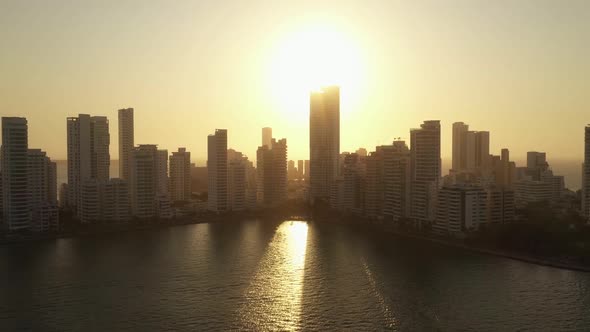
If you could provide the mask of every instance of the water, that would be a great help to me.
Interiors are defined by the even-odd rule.
[[[587,329],[590,325],[590,274],[539,266],[497,257],[483,255],[361,231],[344,226],[299,222],[273,223],[258,221],[226,224],[201,224],[138,232],[4,246],[0,247],[0,330],[73,330],[86,331],[135,330],[139,331],[248,329],[253,330],[475,330],[556,330]]]

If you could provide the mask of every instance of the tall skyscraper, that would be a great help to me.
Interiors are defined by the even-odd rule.
[[[464,146],[464,137],[465,133],[469,130],[469,126],[462,122],[453,123],[452,132],[452,170],[460,170],[464,168],[463,154]]]
[[[410,165],[411,161],[409,148],[404,141],[393,141],[393,149],[384,150],[384,181],[385,191],[384,214],[387,220],[390,220],[397,224],[401,220],[410,216],[411,206],[410,194],[411,176],[411,169]]]
[[[582,179],[582,212],[589,223],[590,221],[590,125],[585,126],[585,142],[583,170]]]
[[[425,223],[432,222],[434,218],[436,197],[438,189],[441,173],[440,134],[440,121],[436,120],[432,120],[423,122],[420,129],[412,129],[410,133],[411,135],[411,167],[412,191],[411,195],[412,207],[412,216],[420,227]]]
[[[304,161],[302,160],[298,160],[297,169],[297,177],[299,180],[303,180],[304,176]]]
[[[118,109],[118,123],[119,145],[119,177],[125,180],[129,180],[130,166],[130,158],[131,152],[134,146],[134,108]]]
[[[288,167],[287,172],[288,176],[288,180],[293,180],[297,178],[297,170],[295,167],[295,161],[291,160],[289,160],[288,163]]]
[[[286,139],[276,140],[272,138],[271,145],[271,149],[265,146],[259,147],[257,153],[257,161],[258,197],[260,203],[266,206],[275,206],[285,201],[287,197],[287,143]]]
[[[263,129],[262,127],[262,146],[266,146],[270,149],[271,148],[272,132],[272,128],[268,127],[264,127]]]
[[[488,167],[487,163],[489,159],[489,132],[485,131],[469,131],[469,126],[462,122],[457,122],[453,124],[452,147],[452,169],[455,171],[469,172],[482,171]]]
[[[28,181],[27,177],[28,157],[28,126],[26,118],[10,117],[2,117],[2,153],[1,157],[3,209],[3,221],[5,228],[11,231],[30,228],[31,224],[30,205],[28,193]]]
[[[32,230],[37,231],[46,231],[58,228],[58,211],[56,195],[57,190],[56,167],[55,162],[52,162],[45,152],[38,149],[28,149],[28,156],[27,174],[28,182],[28,196],[30,208],[33,217],[31,221]]]
[[[109,123],[106,117],[102,116],[92,116],[80,113],[78,117],[71,117],[67,118],[67,144],[68,178],[68,203],[74,205],[70,207],[77,213],[76,207],[80,205],[81,191],[81,187],[84,181],[91,179],[108,180],[109,176],[110,157],[109,150],[110,140],[109,127]]]
[[[179,148],[177,152],[172,152],[170,159],[170,196],[172,201],[186,201],[190,200],[191,194],[191,173],[190,153],[184,148]]]
[[[159,194],[158,157],[158,150],[156,145],[139,145],[132,150],[131,161],[130,185],[131,209],[132,213],[135,217],[144,219],[149,218],[154,218],[157,214],[157,198]]]
[[[241,211],[247,209],[247,186],[248,188],[247,174],[249,163],[248,158],[241,153],[232,149],[228,149],[228,209],[232,211]]]
[[[330,195],[331,184],[338,175],[339,171],[340,139],[340,91],[338,86],[330,86],[311,93],[310,103],[310,198],[312,203],[316,200],[327,200]]]
[[[168,166],[169,162],[168,151],[165,149],[158,149],[156,153],[156,160],[157,158],[156,167],[156,175],[158,183],[157,191],[157,195],[169,197],[170,194],[169,189],[169,177],[168,173],[169,168]]]
[[[208,208],[210,211],[223,212],[228,210],[228,178],[227,155],[227,129],[216,129],[215,134],[208,136],[208,157],[207,161],[208,175]]]

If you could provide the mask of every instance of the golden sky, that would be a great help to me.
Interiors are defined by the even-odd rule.
[[[428,119],[442,120],[443,158],[450,158],[452,121],[465,121],[473,130],[490,130],[492,153],[508,146],[514,159],[523,160],[528,150],[546,151],[549,158],[583,158],[583,128],[590,120],[590,1],[450,1],[396,1],[392,0],[336,1],[220,1],[5,1],[0,4],[0,115],[28,117],[30,146],[45,149],[54,160],[66,158],[66,117],[84,113],[108,116],[110,123],[112,159],[117,159],[117,108],[135,107],[136,143],[154,143],[171,150],[184,145],[198,162],[206,157],[206,136],[218,128],[229,129],[229,145],[254,159],[263,126],[273,127],[275,137],[288,139],[289,159],[308,159],[308,90],[320,83],[340,83],[342,96],[341,146],[343,151],[389,143],[396,137],[409,138],[409,129]]]

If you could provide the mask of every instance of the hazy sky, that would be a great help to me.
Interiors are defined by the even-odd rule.
[[[590,122],[590,1],[367,1],[245,1],[19,1],[0,0],[0,115],[5,116],[26,116],[29,121],[30,147],[45,149],[54,160],[66,158],[66,117],[84,113],[109,116],[112,159],[118,157],[117,108],[135,107],[136,143],[155,143],[170,150],[186,145],[196,160],[206,159],[206,136],[218,128],[229,129],[229,145],[254,159],[262,126],[272,126],[276,138],[287,137],[290,159],[308,159],[308,94],[299,83],[308,63],[337,66],[342,75],[342,102],[341,145],[343,151],[389,143],[396,137],[409,138],[409,129],[428,119],[442,120],[443,158],[450,158],[452,121],[465,121],[473,129],[491,131],[491,152],[498,154],[501,147],[509,147],[514,159],[522,160],[528,150],[546,151],[549,158],[582,158],[584,125]],[[328,30],[337,41],[322,36]]]

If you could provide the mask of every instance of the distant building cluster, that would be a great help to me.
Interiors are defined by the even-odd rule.
[[[310,94],[310,160],[288,160],[287,139],[274,139],[271,127],[262,128],[262,141],[256,152],[256,162],[251,161],[244,153],[228,148],[228,130],[219,128],[207,138],[207,165],[200,168],[191,163],[191,153],[182,147],[170,154],[155,144],[136,144],[134,140],[134,108],[118,110],[119,178],[110,177],[110,139],[109,122],[106,117],[84,114],[67,118],[67,182],[58,187],[56,165],[42,150],[29,148],[27,119],[14,117],[2,117],[0,204],[3,229],[10,231],[55,231],[60,229],[60,211],[69,213],[82,224],[109,223],[151,219],[165,220],[196,211],[223,213],[278,207],[291,199],[309,202],[313,206],[329,206],[345,215],[358,216],[388,225],[430,230],[435,233],[461,237],[490,225],[514,222],[517,211],[539,201],[558,207],[568,194],[563,177],[553,173],[544,152],[528,151],[526,166],[517,167],[508,150],[503,148],[498,155],[490,154],[490,133],[486,131],[471,131],[468,124],[457,122],[452,125],[452,167],[448,175],[443,176],[441,162],[441,123],[436,120],[425,121],[417,128],[410,130],[409,142],[399,139],[370,151],[360,148],[353,152],[340,152],[340,89],[333,85]],[[581,198],[581,214],[590,221],[590,125],[585,128],[585,149]]]

